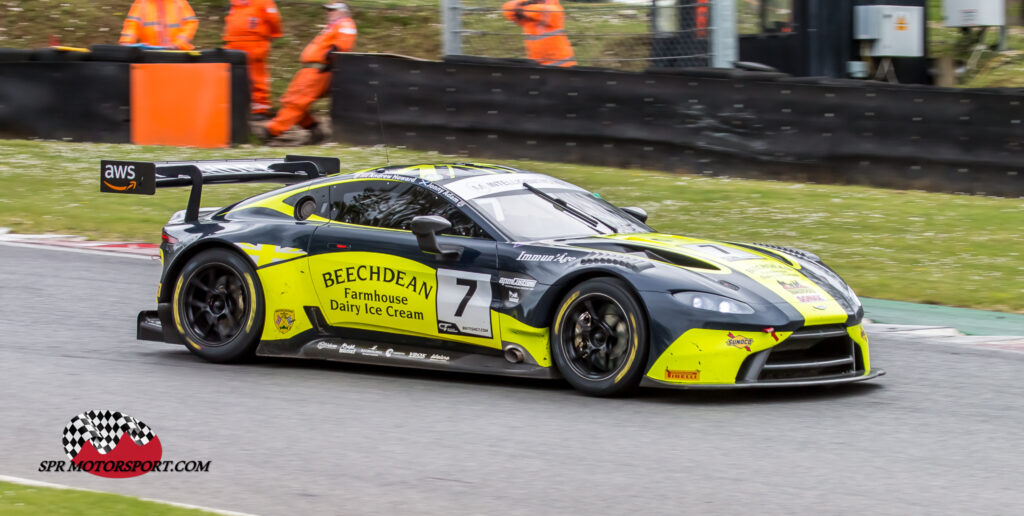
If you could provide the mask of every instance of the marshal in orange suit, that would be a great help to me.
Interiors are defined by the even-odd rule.
[[[309,107],[328,92],[331,80],[330,61],[330,53],[334,51],[349,51],[354,47],[357,35],[356,27],[347,5],[342,2],[334,2],[323,5],[327,12],[327,27],[309,44],[305,48],[299,58],[304,67],[295,76],[281,99],[282,106],[273,120],[268,123],[262,136],[264,140],[270,140],[280,135],[296,124],[311,131],[311,143],[318,143],[324,136],[317,121],[309,111]]]
[[[270,111],[270,88],[271,80],[267,67],[272,40],[282,36],[281,17],[274,0],[231,0],[231,9],[225,20],[225,29],[223,37],[227,49],[243,51],[247,54],[248,66],[251,85],[251,112],[254,119],[267,119]]]
[[[521,26],[524,34],[527,56],[541,65],[567,67],[576,65],[573,50],[565,31],[565,12],[558,0],[510,0],[503,5],[503,15],[509,20]]]
[[[152,46],[186,50],[194,49],[192,42],[198,27],[199,21],[187,0],[135,0],[128,13],[122,31],[119,43],[125,45],[140,43]]]

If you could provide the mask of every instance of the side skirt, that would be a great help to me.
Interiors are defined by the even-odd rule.
[[[289,350],[290,346],[274,346],[264,340],[257,349],[258,356],[312,359],[351,363],[380,365],[506,376],[546,379],[560,378],[555,368],[523,363],[513,363],[500,356],[439,349],[403,344],[382,344],[364,340],[329,337],[315,337],[294,351]]]

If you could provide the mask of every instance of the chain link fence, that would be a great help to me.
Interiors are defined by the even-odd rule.
[[[735,0],[623,0],[616,2],[593,2],[564,0],[560,3],[565,12],[565,29],[579,65],[635,71],[658,67],[729,66],[735,59]],[[503,0],[442,0],[445,53],[500,58],[525,58],[523,31],[503,16]]]

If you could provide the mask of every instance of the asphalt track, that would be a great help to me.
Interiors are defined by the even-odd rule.
[[[135,313],[153,305],[159,264],[144,260],[0,246],[0,474],[258,514],[681,514],[1021,514],[1024,510],[1024,414],[1022,410],[1024,353],[942,343],[881,333],[872,335],[872,360],[890,373],[874,382],[829,389],[733,392],[644,391],[629,400],[583,398],[564,384],[371,367],[274,360],[239,366],[212,365],[194,358],[183,348],[134,340]],[[120,410],[147,422],[163,442],[164,458],[211,460],[210,473],[153,473],[133,479],[112,480],[81,473],[37,473],[40,460],[62,460],[61,433],[70,417],[90,409]]]

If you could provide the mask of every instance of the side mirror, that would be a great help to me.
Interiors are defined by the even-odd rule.
[[[643,209],[638,207],[625,207],[620,209],[643,223],[647,222],[648,216],[647,212]]]
[[[460,257],[462,252],[462,248],[447,246],[443,248],[438,244],[436,236],[440,233],[453,227],[448,220],[440,216],[430,215],[432,216],[418,216],[413,218],[411,224],[411,230],[416,237],[420,249],[424,252],[440,255],[444,259],[456,259]]]

